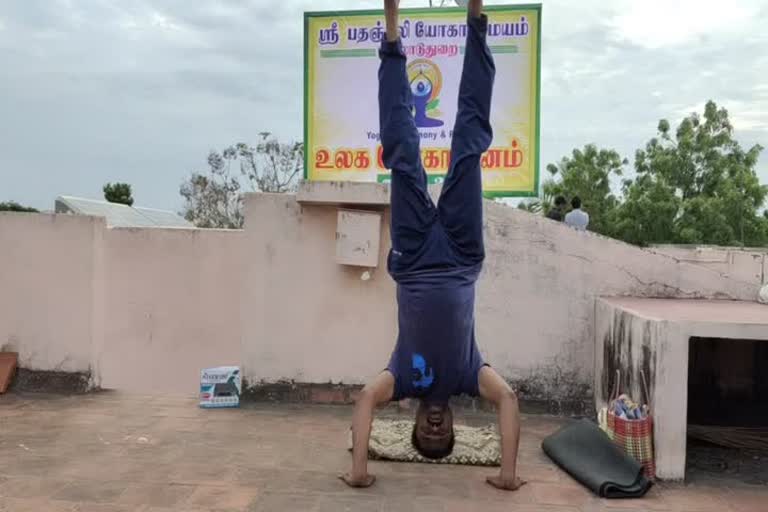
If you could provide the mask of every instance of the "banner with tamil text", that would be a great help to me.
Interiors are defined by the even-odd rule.
[[[383,11],[305,12],[305,179],[320,181],[389,181],[389,172],[382,164],[377,97],[378,48],[385,35]],[[491,118],[494,135],[492,146],[482,159],[484,194],[489,197],[512,196],[533,196],[538,195],[541,5],[488,6],[488,42],[497,68]],[[403,9],[400,16],[400,34],[408,60],[408,74],[414,93],[413,113],[420,136],[422,160],[431,182],[439,182],[448,170],[467,27],[465,9]]]

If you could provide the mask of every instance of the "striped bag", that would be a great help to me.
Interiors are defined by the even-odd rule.
[[[643,467],[645,476],[650,480],[654,480],[656,474],[653,443],[653,417],[647,385],[644,372],[641,372],[643,387],[648,406],[648,414],[642,419],[625,419],[615,415],[615,404],[619,396],[620,371],[617,371],[615,390],[611,400],[606,411],[600,411],[605,415],[601,420],[602,426],[610,438],[629,455],[639,462]]]

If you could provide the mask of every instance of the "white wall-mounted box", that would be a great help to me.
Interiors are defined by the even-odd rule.
[[[377,267],[379,258],[382,216],[380,212],[370,211],[338,209],[336,237],[336,260],[339,264],[372,268]]]

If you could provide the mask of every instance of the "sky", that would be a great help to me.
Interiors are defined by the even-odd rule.
[[[0,201],[12,200],[42,209],[52,209],[55,197],[62,194],[100,198],[103,184],[112,180],[132,183],[136,205],[181,210],[180,184],[193,171],[205,171],[207,152],[241,141],[255,143],[259,132],[270,131],[285,141],[302,139],[303,42],[302,12],[308,10],[380,8],[381,0],[219,0],[0,0]],[[541,167],[588,143],[615,149],[628,158],[654,134],[660,117],[675,123],[711,99],[729,110],[737,138],[744,147],[768,142],[768,0],[578,0],[543,0]],[[764,153],[757,168],[762,181],[768,184],[768,155]],[[402,7],[425,6],[429,0],[401,0]]]

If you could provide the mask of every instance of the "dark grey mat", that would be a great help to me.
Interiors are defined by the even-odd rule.
[[[542,444],[543,451],[560,467],[575,479],[602,498],[628,498],[643,497],[653,483],[643,476],[641,464],[626,454],[612,442],[608,436],[595,424],[587,420],[579,420],[572,423],[546,438]]]

